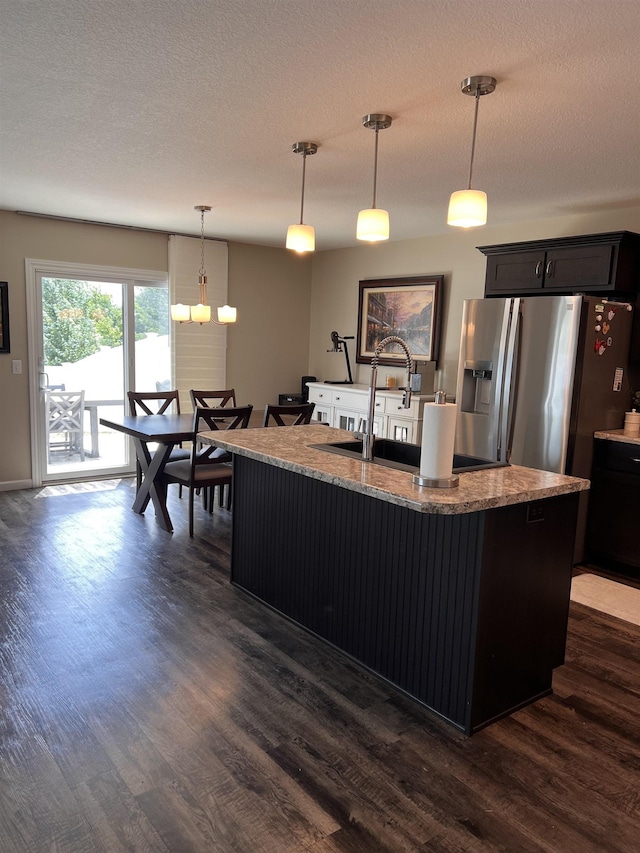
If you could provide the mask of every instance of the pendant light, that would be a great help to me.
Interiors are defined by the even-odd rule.
[[[291,224],[288,228],[286,240],[286,248],[293,250],[299,253],[311,252],[315,250],[315,232],[312,226],[303,224],[304,200],[306,165],[306,157],[315,154],[318,148],[318,144],[311,142],[297,142],[292,145],[292,153],[302,154],[303,158],[301,202],[300,213],[300,224]]]
[[[468,187],[467,189],[454,192],[450,198],[447,220],[447,224],[464,228],[481,226],[487,223],[487,197],[485,192],[472,189],[472,176],[476,136],[479,100],[481,96],[490,94],[495,90],[497,82],[494,77],[483,75],[469,77],[462,81],[461,88],[463,94],[473,96],[475,100],[475,105],[471,152]]]
[[[373,202],[371,208],[362,210],[358,214],[356,235],[357,239],[370,242],[376,242],[389,239],[389,215],[387,211],[376,207],[378,144],[378,132],[391,126],[392,120],[390,116],[382,114],[368,114],[361,119],[364,127],[375,131],[374,175],[373,188]]]
[[[228,305],[218,307],[217,312],[218,320],[213,319],[211,315],[211,308],[207,301],[207,292],[206,288],[207,278],[204,263],[204,249],[205,245],[204,230],[204,214],[212,209],[209,205],[198,205],[193,208],[201,213],[201,262],[199,274],[199,304],[190,306],[180,303],[171,305],[170,314],[172,320],[181,323],[202,323],[212,322],[218,325],[225,325],[236,322],[237,316],[236,308]]]

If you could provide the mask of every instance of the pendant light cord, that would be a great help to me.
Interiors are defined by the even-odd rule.
[[[304,197],[305,191],[306,161],[307,152],[303,151],[303,157],[302,180],[301,205],[300,212],[300,225],[304,224],[303,223]]]
[[[474,118],[473,128],[470,163],[469,176],[468,189],[471,189],[472,185],[472,175],[473,169],[477,127],[478,111],[480,96],[480,88],[476,86]]]
[[[203,276],[205,275],[204,260],[204,210],[201,210],[201,256],[200,275]]]
[[[374,167],[373,190],[373,198],[372,209],[376,209],[377,183],[377,173],[378,151],[378,138],[379,130],[377,126],[375,129],[375,137],[374,160]]]
[[[206,305],[207,303],[206,283],[207,281],[204,263],[204,253],[205,249],[204,234],[204,217],[205,211],[201,209],[201,262],[199,276],[199,284],[200,298],[199,300],[201,305]]]

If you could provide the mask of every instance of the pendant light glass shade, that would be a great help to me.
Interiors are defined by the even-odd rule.
[[[447,224],[458,227],[467,228],[485,225],[487,221],[487,196],[485,192],[472,189],[472,178],[476,137],[479,99],[482,95],[491,94],[495,89],[497,81],[494,77],[482,75],[465,78],[460,85],[463,94],[474,96],[475,105],[468,186],[467,189],[454,192],[450,198],[447,219]]]
[[[299,224],[293,224],[288,227],[286,242],[286,248],[301,253],[315,251],[315,232],[313,227],[309,225]]]
[[[212,322],[218,325],[225,325],[237,322],[236,309],[226,305],[217,309],[218,320],[213,319],[211,315],[211,309],[207,301],[207,278],[204,266],[204,213],[211,210],[211,206],[199,205],[193,209],[201,211],[201,263],[199,277],[199,302],[195,305],[186,305],[182,303],[178,303],[170,305],[170,314],[171,320],[180,323],[197,323],[201,324]]]
[[[170,309],[172,321],[181,322],[189,322],[190,318],[190,306],[180,303],[171,305]]]
[[[191,307],[191,320],[195,323],[205,323],[211,321],[211,310],[210,306],[200,303]]]
[[[306,166],[306,156],[315,154],[318,149],[318,144],[311,142],[297,142],[292,145],[292,153],[302,154],[303,158],[302,183],[301,194],[300,219],[299,224],[293,224],[288,227],[286,241],[286,248],[300,253],[311,252],[315,251],[315,232],[313,227],[303,223]]]
[[[358,240],[373,242],[383,241],[389,239],[389,215],[386,210],[375,208],[361,210],[358,215],[356,236]]]
[[[384,114],[369,114],[362,118],[363,127],[375,130],[374,169],[373,192],[372,208],[364,209],[359,212],[357,221],[356,234],[357,239],[369,242],[377,242],[389,239],[389,213],[385,210],[376,207],[377,181],[378,139],[379,131],[388,128],[392,122],[392,118]]]
[[[468,189],[454,192],[450,198],[448,211],[447,224],[464,228],[480,226],[486,224],[487,218],[487,195],[484,191]]]
[[[237,308],[226,305],[217,308],[218,323],[225,324],[235,323],[237,319]]]

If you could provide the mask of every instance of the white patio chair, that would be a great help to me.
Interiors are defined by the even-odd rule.
[[[52,452],[59,451],[80,455],[80,460],[84,462],[85,454],[83,442],[84,421],[84,391],[70,392],[46,391],[46,420],[48,453],[50,462]]]

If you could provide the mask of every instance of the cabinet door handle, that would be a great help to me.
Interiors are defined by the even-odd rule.
[[[536,265],[535,271],[535,275],[538,279],[541,275],[542,267],[542,261],[538,261]]]
[[[640,463],[640,458],[631,458],[631,461],[635,463]]]
[[[546,268],[545,273],[547,277],[552,277],[553,275],[553,261],[549,261],[546,266]]]
[[[336,401],[339,401],[341,399],[340,396],[336,396]]]

